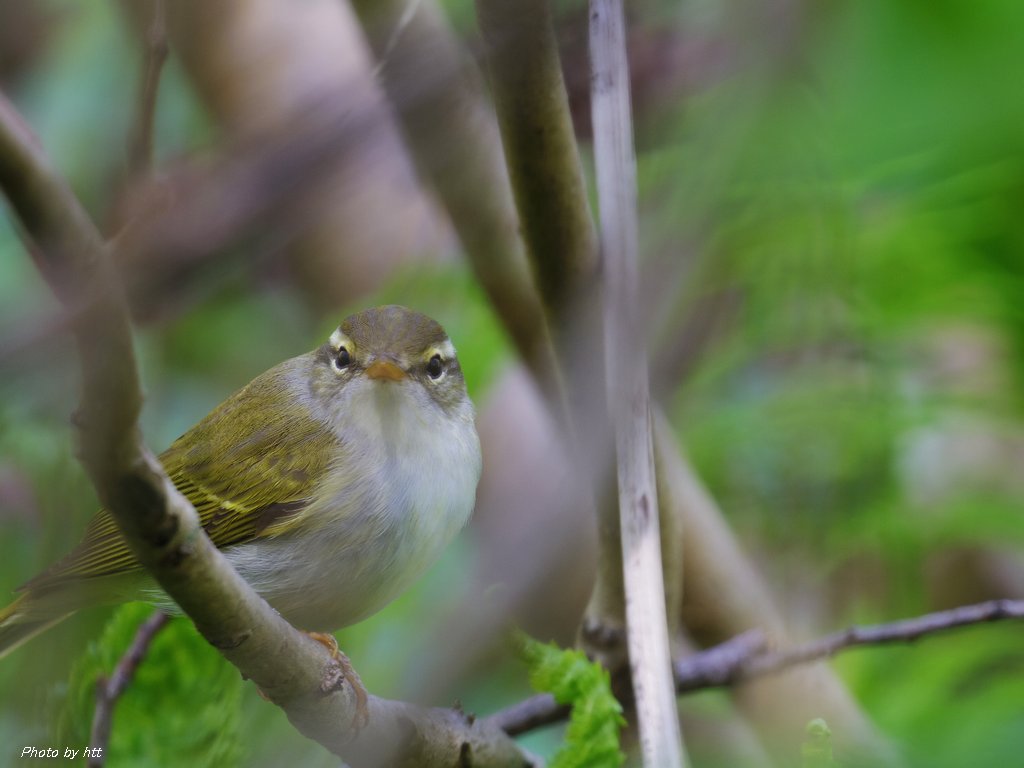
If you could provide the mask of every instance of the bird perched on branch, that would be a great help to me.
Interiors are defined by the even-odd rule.
[[[229,397],[159,457],[168,477],[195,507],[205,531],[242,577],[294,626],[317,633],[331,632],[366,618],[391,601],[421,575],[468,520],[474,506],[482,459],[471,404],[455,349],[442,327],[429,317],[399,306],[386,306],[351,315],[321,347],[275,366]],[[144,599],[173,609],[173,605],[135,560],[109,512],[100,511],[90,523],[80,544],[68,555],[22,587],[20,597],[0,612],[0,657],[82,607]]]

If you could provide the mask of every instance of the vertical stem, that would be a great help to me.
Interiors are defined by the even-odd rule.
[[[628,67],[623,9],[620,0],[591,0],[590,37],[592,68],[592,106],[605,287],[605,320],[607,391],[614,429],[617,460],[628,645],[644,765],[653,768],[685,765],[673,684],[660,545],[646,348],[638,310],[638,254],[635,157],[633,150]]]
[[[144,60],[142,78],[140,82],[134,123],[129,141],[129,178],[139,178],[150,172],[153,161],[155,118],[160,75],[168,54],[164,0],[150,0],[147,6],[149,17],[143,33],[143,50]]]

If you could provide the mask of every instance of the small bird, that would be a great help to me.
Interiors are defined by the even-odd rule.
[[[394,599],[428,568],[470,517],[482,464],[474,413],[454,347],[442,327],[427,316],[399,306],[383,306],[349,316],[320,348],[272,367],[223,402],[159,456],[167,475],[196,508],[204,530],[244,579],[293,625],[315,634],[331,632],[364,619]],[[80,608],[144,599],[172,610],[174,606],[133,557],[108,511],[101,511],[92,519],[79,546],[20,589],[20,597],[0,612],[0,657]]]

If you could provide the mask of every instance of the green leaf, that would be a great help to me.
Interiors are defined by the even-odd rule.
[[[187,620],[176,617],[155,636],[133,680],[115,706],[107,764],[111,768],[140,765],[159,766],[184,765],[217,767],[239,765],[241,757],[240,709],[242,682],[238,672],[207,644]],[[118,609],[97,641],[89,645],[72,669],[57,732],[58,744],[88,745],[97,678],[109,675],[133,640],[140,624],[153,612],[151,606],[135,602]]]
[[[519,635],[520,653],[529,668],[530,683],[536,690],[551,693],[558,703],[570,705],[572,709],[565,735],[565,743],[549,763],[550,768],[608,768],[621,766],[626,758],[619,748],[619,731],[625,723],[620,704],[612,693],[608,672],[598,664],[590,661],[580,650],[562,649],[553,644],[541,643],[525,635]]]
[[[806,727],[806,738],[802,745],[801,751],[802,755],[802,768],[832,768],[835,764],[833,760],[831,737],[831,732],[825,720],[821,718],[817,718],[810,721]]]

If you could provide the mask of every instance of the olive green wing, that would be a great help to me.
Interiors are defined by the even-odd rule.
[[[333,432],[301,410],[296,412],[296,402],[275,402],[282,388],[260,380],[274,373],[273,369],[233,396],[170,447],[159,459],[171,480],[196,509],[204,529],[219,549],[261,537],[279,534],[297,522],[341,447]],[[139,568],[110,514],[104,509],[92,519],[80,544],[63,559],[22,587],[28,589],[43,589],[67,581],[122,573]],[[264,418],[267,413],[275,414],[269,421]]]

